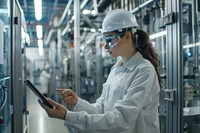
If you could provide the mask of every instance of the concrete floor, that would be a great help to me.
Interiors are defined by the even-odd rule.
[[[39,104],[37,101],[37,98],[28,88],[27,93],[27,108],[29,112],[28,119],[28,133],[69,133],[68,128],[64,126],[64,121],[56,119],[50,118],[48,117],[46,113],[43,109]]]

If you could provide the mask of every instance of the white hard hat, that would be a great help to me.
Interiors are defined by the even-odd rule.
[[[125,28],[130,28],[139,27],[139,26],[136,20],[135,16],[128,11],[124,9],[115,9],[117,10],[113,10],[107,13],[107,15],[106,15],[102,24],[102,33],[115,31],[118,30],[120,31],[121,30]]]

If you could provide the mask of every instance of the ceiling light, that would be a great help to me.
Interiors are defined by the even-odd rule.
[[[42,25],[36,25],[36,28],[37,38],[40,39],[43,37]]]
[[[85,9],[81,12],[85,15],[87,15],[91,13],[91,12],[92,11]]]
[[[36,20],[39,20],[37,21],[41,20],[42,16],[42,0],[34,0],[35,16]]]
[[[43,49],[43,40],[39,39],[38,42],[38,47],[42,47]]]
[[[89,30],[92,32],[96,32],[96,29],[93,28]]]
[[[148,37],[152,40],[153,39],[159,38],[157,37],[165,36],[167,33],[166,29],[165,31],[162,31],[151,35]]]
[[[97,15],[97,11],[96,10],[92,10],[91,13],[94,17],[95,16]]]

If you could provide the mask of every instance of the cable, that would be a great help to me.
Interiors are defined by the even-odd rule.
[[[7,99],[7,87],[1,84],[0,83],[2,90],[3,88],[4,93],[3,100],[0,105],[0,110],[2,110],[6,103]]]

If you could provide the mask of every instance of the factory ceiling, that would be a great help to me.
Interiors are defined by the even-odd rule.
[[[42,25],[43,29],[43,33],[44,39],[48,36],[49,31],[53,28],[54,22],[54,20],[53,22],[55,16],[61,17],[67,5],[70,0],[42,0],[42,19],[38,21],[35,17],[34,0],[18,0],[21,7],[24,13],[24,15],[26,22],[27,31],[30,37],[31,46],[37,46],[36,25]],[[81,12],[80,23],[81,29],[92,28],[96,28],[96,29],[100,27],[102,20],[102,18],[98,19],[98,16],[104,16],[103,11],[104,13],[105,8],[108,7],[112,0],[109,1],[105,0],[96,0],[96,1],[97,8],[99,12],[98,12],[97,16],[93,15],[90,15],[90,16],[82,14],[83,9],[94,10],[94,2],[95,0],[80,0],[80,6]],[[74,7],[73,5],[74,1],[72,0],[72,3],[61,25],[60,26],[61,29],[64,29],[71,19],[73,15],[73,11]],[[73,39],[73,33],[71,32],[66,32],[66,34],[62,36],[63,38],[68,39],[68,38]],[[71,24],[72,28],[73,24]]]

